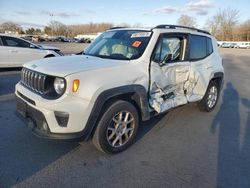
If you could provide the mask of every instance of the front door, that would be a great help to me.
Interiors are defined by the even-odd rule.
[[[154,51],[152,55],[150,69],[150,87],[149,91],[150,99],[149,98],[150,104],[158,113],[163,112],[169,109],[177,106],[182,105],[187,103],[186,90],[184,89],[185,83],[189,80],[190,68],[190,62],[186,59],[187,54],[186,53],[187,39],[188,35],[182,34],[162,34],[159,38]]]

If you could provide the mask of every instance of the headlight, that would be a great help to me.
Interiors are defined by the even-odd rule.
[[[60,78],[57,78],[57,76],[54,80],[54,88],[57,94],[62,95],[65,90],[65,84],[66,86],[64,79]]]

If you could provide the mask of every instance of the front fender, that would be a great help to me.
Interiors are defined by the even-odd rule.
[[[132,100],[135,101],[139,108],[140,108],[142,120],[145,121],[149,119],[150,117],[149,106],[148,102],[146,89],[143,86],[139,85],[125,85],[127,86],[123,86],[110,89],[104,91],[100,93],[95,101],[86,125],[84,131],[84,135],[85,140],[88,140],[91,136],[95,129],[97,125],[97,121],[101,112],[102,109],[107,101],[113,98],[119,97],[119,96],[128,94],[130,95]]]

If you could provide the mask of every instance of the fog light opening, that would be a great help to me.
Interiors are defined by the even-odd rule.
[[[67,127],[68,122],[69,118],[69,114],[66,112],[55,111],[55,113],[54,111],[55,117],[59,126],[62,127]]]

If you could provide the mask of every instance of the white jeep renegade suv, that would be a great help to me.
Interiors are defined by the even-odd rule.
[[[192,102],[198,102],[198,106],[205,111],[212,111],[216,106],[222,86],[224,74],[221,57],[218,52],[216,39],[205,31],[193,28],[170,25],[160,25],[151,29],[139,28],[113,28],[103,33],[79,55],[39,60],[27,63],[22,67],[21,80],[16,86],[17,111],[20,117],[25,120],[35,134],[42,137],[56,139],[68,139],[81,138],[85,140],[92,138],[93,142],[98,149],[108,153],[116,153],[125,150],[133,141],[136,135],[140,121],[145,121],[156,115],[167,111],[175,107]]]

